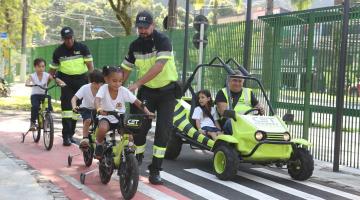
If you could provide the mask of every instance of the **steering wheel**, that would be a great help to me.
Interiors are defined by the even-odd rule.
[[[244,111],[244,115],[246,115],[252,112],[257,111],[257,113],[253,115],[261,115],[261,110],[258,108],[252,108],[250,109],[245,112]]]

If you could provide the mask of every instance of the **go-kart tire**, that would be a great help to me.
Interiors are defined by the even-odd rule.
[[[236,175],[239,165],[239,160],[238,153],[235,149],[235,148],[230,145],[226,143],[221,143],[219,144],[218,144],[214,151],[213,166],[214,171],[217,177],[222,180],[228,180],[232,179]]]
[[[139,179],[139,172],[137,159],[136,159],[134,154],[130,153],[131,154],[126,155],[126,162],[122,162],[120,163],[119,172],[119,182],[120,188],[122,195],[124,198],[126,200],[133,198],[137,191]]]
[[[182,147],[182,143],[183,143],[180,137],[175,134],[175,132],[172,132],[168,141],[164,158],[168,160],[172,160],[176,159],[179,155],[181,151]]]
[[[85,149],[83,152],[83,159],[86,167],[88,167],[92,165],[92,163],[94,155],[94,151],[92,147],[93,146],[89,146],[86,151]]]
[[[99,171],[100,179],[103,184],[107,184],[111,179],[111,177],[113,173],[114,167],[114,163],[112,158],[102,158],[99,165]]]
[[[288,172],[291,177],[296,180],[300,180],[301,181],[306,180],[311,177],[314,169],[314,163],[313,158],[309,151],[303,148],[298,148],[296,149],[295,149],[291,157],[287,166],[288,168]]]

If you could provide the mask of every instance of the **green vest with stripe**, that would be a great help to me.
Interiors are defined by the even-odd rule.
[[[251,103],[251,89],[247,88],[242,88],[242,92],[241,95],[238,100],[234,108],[235,112],[239,114],[243,114],[244,113],[252,108]],[[226,99],[229,104],[229,99],[226,88],[223,88],[222,91],[223,92]]]

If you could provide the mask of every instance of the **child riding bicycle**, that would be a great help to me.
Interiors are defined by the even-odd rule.
[[[54,79],[49,73],[45,72],[46,61],[42,58],[36,58],[34,61],[33,65],[34,65],[35,72],[29,75],[29,77],[26,81],[26,85],[31,85],[31,83],[34,85],[38,85],[42,87],[47,88],[48,83],[52,80]],[[31,104],[31,113],[30,126],[30,130],[36,130],[36,119],[38,118],[41,101],[43,101],[45,97],[45,90],[40,88],[41,87],[32,87],[31,98],[30,96]],[[59,79],[56,79],[57,84],[60,85],[65,85],[65,83]],[[51,106],[49,109],[52,110]]]
[[[96,95],[99,89],[104,83],[104,79],[102,74],[99,70],[95,70],[89,74],[89,83],[85,85],[84,85],[78,90],[74,96],[71,101],[73,111],[76,113],[78,112],[79,108],[87,108],[83,111],[79,113],[81,114],[83,121],[83,138],[80,142],[80,146],[79,144],[80,149],[84,149],[88,147],[89,147],[89,141],[88,137],[90,125],[95,122],[92,121],[94,120],[96,115],[94,102],[95,98]],[[78,100],[81,100],[82,98],[81,104],[78,108],[77,104]]]
[[[103,73],[106,83],[108,83],[100,87],[95,99],[95,105],[98,115],[99,113],[98,120],[99,118],[98,130],[96,140],[96,144],[95,155],[97,158],[101,158],[103,153],[104,148],[103,146],[105,135],[109,130],[116,129],[119,121],[115,117],[111,115],[107,115],[106,111],[113,111],[115,110],[124,114],[126,110],[125,103],[128,102],[133,104],[144,111],[144,113],[153,116],[154,114],[149,111],[135,95],[131,93],[128,89],[122,86],[124,76],[123,72],[120,68],[114,67],[105,66],[103,69]]]

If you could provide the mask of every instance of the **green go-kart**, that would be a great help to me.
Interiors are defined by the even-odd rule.
[[[288,113],[282,119],[276,115],[273,109],[261,83],[256,77],[249,75],[247,71],[234,60],[230,59],[226,62],[216,56],[210,63],[198,65],[191,76],[187,81],[184,87],[184,95],[187,90],[191,92],[192,98],[186,98],[178,99],[173,116],[173,122],[174,128],[172,133],[169,138],[165,158],[171,160],[175,159],[179,156],[183,144],[190,144],[192,148],[213,151],[213,168],[216,175],[219,179],[226,180],[232,179],[236,175],[240,163],[247,163],[267,165],[275,165],[278,167],[286,166],[289,174],[293,179],[300,180],[306,180],[312,175],[314,167],[313,157],[307,149],[311,144],[307,140],[299,138],[292,138],[289,130],[285,122],[291,122],[295,116]],[[224,73],[225,71],[226,81],[234,72],[229,64],[234,64],[236,68],[243,72],[245,81],[246,87],[251,88],[262,103],[266,105],[266,114],[261,116],[256,108],[250,110],[242,114],[238,114],[234,111],[229,109],[224,112],[224,117],[231,119],[232,134],[227,134],[219,135],[215,141],[202,134],[197,131],[191,118],[192,113],[196,105],[196,95],[194,91],[192,81],[193,81],[197,71],[203,67],[209,70],[216,68]],[[229,87],[226,85],[229,98],[230,96]]]

